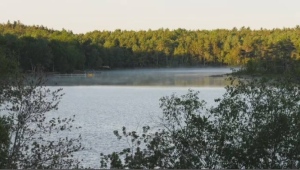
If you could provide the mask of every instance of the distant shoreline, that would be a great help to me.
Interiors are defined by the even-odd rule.
[[[132,86],[191,86],[224,86],[225,79],[226,75],[231,74],[231,69],[227,67],[212,67],[206,68],[181,68],[151,69],[125,69],[101,71],[90,72],[86,74],[58,74],[48,75],[47,78],[48,80],[46,84],[50,86],[59,86],[96,85],[109,85]]]

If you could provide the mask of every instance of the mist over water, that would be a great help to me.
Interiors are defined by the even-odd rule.
[[[57,111],[53,111],[48,117],[70,117],[76,114],[74,125],[83,127],[81,129],[63,134],[59,137],[71,137],[81,134],[83,138],[83,144],[86,150],[78,153],[74,156],[83,159],[82,165],[86,167],[99,168],[100,164],[100,152],[107,154],[115,151],[120,151],[128,146],[128,143],[124,140],[119,141],[113,134],[113,130],[121,130],[124,125],[130,131],[140,131],[144,125],[154,126],[162,114],[162,110],[159,107],[159,99],[164,96],[169,96],[174,93],[182,95],[187,93],[189,88],[200,92],[199,98],[206,101],[208,107],[214,105],[214,99],[221,97],[225,93],[224,84],[224,76],[212,77],[209,76],[226,74],[232,71],[228,68],[219,68],[217,69],[154,69],[132,70],[122,70],[104,71],[93,77],[69,77],[67,80],[61,77],[55,79],[62,79],[56,85],[48,88],[55,89],[62,87],[65,94],[61,102]],[[58,86],[65,83],[73,86]],[[88,83],[83,86],[77,84]]]
[[[49,85],[63,86],[70,85],[110,85],[133,86],[193,86],[197,87],[202,86],[225,86],[226,82],[224,79],[224,74],[230,73],[233,71],[229,68],[225,67],[223,68],[189,68],[155,69],[139,69],[117,70],[91,71],[84,75],[85,74],[77,75],[79,74],[58,75],[49,77]],[[86,75],[90,74],[90,76]]]

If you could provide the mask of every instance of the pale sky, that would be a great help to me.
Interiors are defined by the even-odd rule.
[[[128,30],[143,30],[165,28],[173,29],[182,28],[190,30],[203,29],[211,30],[212,29],[222,28],[231,29],[235,27],[239,28],[243,26],[255,29],[265,28],[270,29],[274,28],[293,27],[300,24],[300,0],[46,0],[0,0],[0,23],[6,23],[8,20],[15,21],[19,20],[26,25],[42,25],[51,28],[60,30],[63,28],[67,30],[71,30],[75,33],[84,33],[95,30],[113,30],[117,29]]]

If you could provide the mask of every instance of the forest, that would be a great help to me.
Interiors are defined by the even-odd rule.
[[[173,30],[165,29],[132,31],[128,30],[102,31],[97,30],[83,34],[75,34],[72,32],[64,29],[60,31],[37,25],[30,26],[22,24],[20,21],[9,22],[0,24],[0,53],[9,58],[13,58],[19,62],[20,66],[24,72],[31,72],[41,68],[47,72],[66,73],[70,73],[78,71],[91,70],[125,68],[152,68],[185,67],[222,66],[244,65],[251,58],[274,58],[278,57],[278,48],[280,52],[287,52],[290,57],[298,60],[300,45],[300,26],[295,26],[294,28],[268,29],[253,30],[245,27],[240,28],[208,30],[195,30],[177,29]]]

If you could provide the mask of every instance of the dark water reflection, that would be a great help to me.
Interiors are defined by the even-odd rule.
[[[110,85],[133,86],[194,86],[198,87],[207,86],[224,86],[229,83],[225,79],[225,74],[232,72],[230,68],[187,68],[183,69],[143,69],[121,70],[112,70],[97,72],[90,72],[90,74],[77,74],[61,75],[49,76],[49,85],[56,85],[60,86],[71,85]]]

